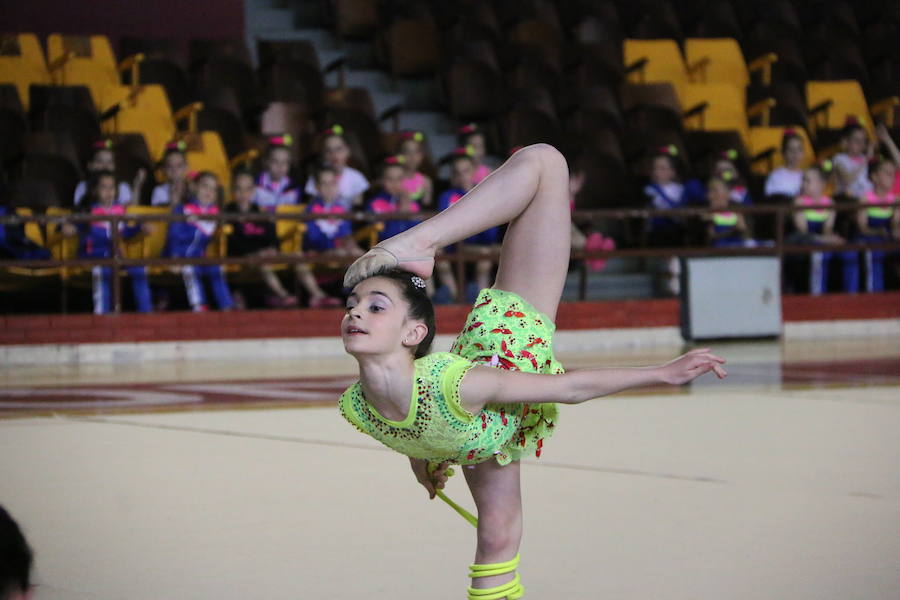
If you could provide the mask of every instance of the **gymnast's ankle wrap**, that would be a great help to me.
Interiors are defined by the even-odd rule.
[[[490,588],[477,589],[470,587],[468,591],[468,600],[499,600],[505,598],[509,600],[518,600],[524,596],[524,589],[520,580],[520,576],[517,572],[514,579],[506,583]],[[521,555],[517,554],[514,558],[506,562],[482,565],[478,564],[471,565],[469,575],[472,579],[499,575],[514,572],[518,567]]]

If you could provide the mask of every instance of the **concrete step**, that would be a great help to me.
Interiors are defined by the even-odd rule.
[[[306,40],[311,42],[316,48],[317,52],[329,50],[340,50],[338,42],[330,30],[320,28],[300,29],[294,29],[290,20],[284,22],[284,26],[274,27],[260,27],[252,30],[252,35],[257,38],[276,40]]]
[[[400,107],[404,106],[404,98],[402,94],[390,92],[370,92],[370,95],[374,104],[376,115],[380,116],[387,110],[400,106]]]
[[[351,68],[358,69],[373,69],[377,67],[374,47],[371,42],[351,40],[340,40],[340,46],[346,52],[348,64]]]
[[[442,134],[447,134],[453,131],[451,119],[443,113],[434,111],[427,111],[405,110],[400,116],[400,123],[401,129],[407,130],[417,130],[426,132],[429,136],[436,136]]]
[[[397,90],[405,95],[406,101],[406,106],[414,110],[439,110],[441,107],[437,84],[433,78],[427,78],[423,79],[398,79],[395,85]]]
[[[247,17],[246,30],[256,32],[263,30],[293,30],[293,11],[289,9],[269,8],[256,7],[247,12]]]
[[[453,151],[456,146],[456,136],[451,134],[432,134],[428,137],[433,160],[439,161]],[[444,165],[439,170],[439,176],[446,179],[450,178],[450,170],[448,165]]]
[[[345,79],[347,87],[362,87],[367,89],[371,93],[389,93],[393,94],[397,92],[392,89],[391,80],[384,72],[373,70],[363,70],[349,69],[346,73]],[[326,76],[326,85],[333,87],[337,86],[337,73],[331,73]]]
[[[586,300],[621,299],[641,299],[654,297],[654,286],[653,276],[648,273],[619,274],[602,272],[598,273],[589,272],[586,294]],[[570,301],[578,300],[580,274],[578,270],[574,270],[568,274],[563,294],[563,300]]]

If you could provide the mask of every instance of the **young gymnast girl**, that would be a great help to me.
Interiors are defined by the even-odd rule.
[[[544,440],[552,435],[558,414],[555,402],[574,404],[636,386],[658,383],[683,384],[710,370],[724,378],[723,360],[706,349],[694,350],[662,366],[630,369],[616,368],[564,372],[552,351],[553,323],[568,269],[570,223],[567,164],[561,154],[548,145],[534,145],[516,152],[506,163],[447,210],[377,245],[348,268],[344,284],[352,288],[340,329],[345,348],[359,363],[360,379],[341,396],[340,411],[356,428],[409,457],[415,476],[432,497],[441,495],[450,464],[465,465],[464,473],[477,509],[477,545],[468,594],[470,600],[516,600],[525,594],[517,571],[522,525],[520,458],[533,453],[540,455]],[[432,275],[436,250],[503,223],[509,223],[494,286],[481,292],[451,352],[428,353],[435,329],[433,308],[424,293],[424,280]]]

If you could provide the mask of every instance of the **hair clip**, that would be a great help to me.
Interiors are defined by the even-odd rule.
[[[783,130],[783,135],[784,137],[793,136],[798,136],[798,135],[797,131],[793,128],[788,127]]]
[[[92,148],[97,150],[106,149],[112,149],[113,143],[111,139],[104,139],[102,140],[97,140],[92,144]]]
[[[721,153],[722,158],[729,159],[727,160],[733,161],[737,160],[739,156],[738,150],[732,148],[726,150]]]
[[[663,146],[659,148],[659,152],[670,156],[674,157],[678,156],[678,148],[673,144],[668,144],[670,145]]]
[[[724,171],[719,175],[724,182],[729,183],[736,179],[736,174],[733,170],[729,169]]]
[[[833,169],[833,163],[831,160],[827,159],[823,161],[822,161],[819,166],[822,171],[826,173],[830,173]]]
[[[399,165],[401,166],[405,164],[406,160],[405,156],[401,155],[395,155],[387,157],[383,160],[386,165]]]
[[[461,134],[467,135],[468,134],[477,133],[479,130],[478,126],[474,123],[470,123],[460,127],[458,131],[460,135]]]
[[[332,126],[324,131],[324,135],[329,135],[344,136],[344,129],[341,125],[337,124],[333,124]]]
[[[413,286],[423,291],[426,287],[426,283],[421,277],[417,276],[412,276],[410,280]]]
[[[455,148],[452,152],[451,155],[455,157],[474,157],[474,149],[471,145],[467,145],[467,146]]]
[[[290,147],[293,143],[293,137],[289,134],[284,134],[280,136],[273,136],[268,138],[268,143],[273,146],[286,147]]]
[[[420,143],[424,141],[424,134],[419,131],[407,131],[402,133],[401,132],[401,137],[405,140],[412,140]]]
[[[187,148],[187,143],[183,140],[177,140],[168,142],[165,147],[167,151],[174,151],[185,152]]]

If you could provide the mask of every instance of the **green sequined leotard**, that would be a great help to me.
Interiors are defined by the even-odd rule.
[[[516,294],[498,289],[486,289],[481,292],[460,334],[449,352],[436,353],[416,360],[413,390],[407,417],[401,422],[386,419],[365,399],[359,381],[347,389],[340,398],[340,408],[344,417],[358,429],[403,454],[435,462],[449,461],[460,464],[476,464],[494,457],[502,466],[531,452],[540,457],[543,440],[551,436],[559,412],[553,403],[527,405],[489,404],[475,416],[461,408],[459,386],[467,370],[477,365],[487,365],[504,369],[549,374],[563,373],[563,368],[553,355],[552,346],[553,322]]]

